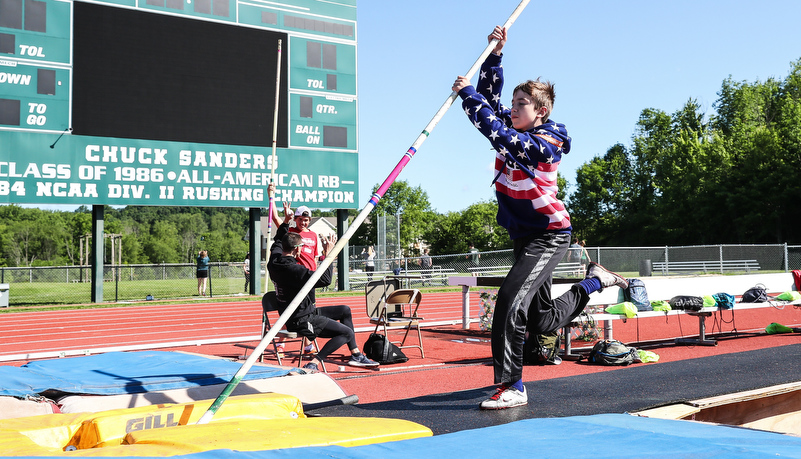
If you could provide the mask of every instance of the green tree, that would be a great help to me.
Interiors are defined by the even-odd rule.
[[[792,140],[799,138],[799,90],[799,63],[795,62],[790,77],[783,81],[770,78],[764,82],[735,82],[730,79],[725,80],[716,103],[718,114],[713,120],[714,125],[723,135],[723,142],[730,155],[730,166],[727,185],[729,192],[726,197],[725,208],[732,222],[727,239],[732,242],[782,242],[798,236],[797,223],[798,208],[797,201],[799,186],[794,178],[799,169],[798,144]]]
[[[571,223],[577,237],[591,241],[595,244],[617,243],[618,239],[626,237],[625,216],[630,203],[630,184],[633,179],[627,149],[621,144],[616,144],[608,150],[604,156],[594,158],[577,169],[576,178],[576,191],[572,193],[566,204],[571,215]]]
[[[208,232],[208,226],[201,213],[183,213],[174,215],[172,220],[175,224],[178,232],[178,237],[179,253],[182,260],[193,261],[197,254],[197,248],[200,241],[200,235]],[[216,230],[219,234],[225,231],[225,225]],[[227,218],[224,214],[220,216],[227,222]],[[212,216],[212,224],[217,216],[217,215]]]
[[[631,151],[631,176],[627,181],[629,188],[627,194],[628,204],[620,214],[626,217],[620,230],[614,238],[615,244],[628,245],[638,245],[647,244],[649,239],[655,241],[659,240],[664,227],[661,225],[659,215],[655,213],[656,202],[661,192],[657,172],[672,147],[673,135],[673,124],[671,116],[663,111],[654,109],[644,109],[638,121]]]
[[[67,252],[67,256],[69,263],[75,265],[80,264],[81,247],[80,247],[82,239],[86,234],[91,234],[92,223],[90,213],[76,211],[71,213],[65,213],[65,218],[67,222],[68,235],[69,239],[66,244],[68,247]]]
[[[402,247],[407,250],[423,240],[423,234],[434,222],[437,214],[432,210],[427,193],[420,187],[412,187],[405,181],[397,181],[392,184],[371,213],[370,218],[363,223],[354,236],[354,245],[376,245],[377,216],[391,216],[400,215],[400,242]]]
[[[57,212],[34,209],[24,209],[14,205],[4,206],[0,209],[0,217],[6,222],[3,240],[3,256],[12,266],[44,266],[63,263],[66,259],[65,255],[69,236],[64,218]]]
[[[238,232],[228,231],[213,231],[204,235],[205,240],[200,244],[200,248],[207,250],[210,258],[214,261],[239,262],[243,261],[247,252],[247,243],[242,240],[242,234]]]
[[[652,213],[660,218],[653,224],[650,239],[640,238],[637,245],[656,244],[670,244],[680,241],[694,240],[698,243],[707,243],[707,236],[711,233],[702,225],[687,224],[687,216],[697,214],[699,209],[704,207],[710,190],[707,182],[709,162],[707,158],[709,133],[698,103],[690,99],[682,109],[673,114],[671,126],[671,137],[668,145],[663,145],[659,160],[655,162],[653,176],[655,195]]]
[[[150,235],[146,239],[143,245],[143,251],[151,263],[173,263],[179,261],[179,257],[178,232],[176,227],[173,223],[164,221],[157,221],[153,223]]]
[[[747,243],[791,241],[801,236],[798,197],[801,187],[795,177],[801,163],[801,61],[795,61],[786,80],[770,79],[763,82],[736,82],[729,78],[724,81],[714,106],[716,112],[707,117],[693,98],[672,115],[656,109],[643,110],[637,124],[630,151],[619,144],[578,168],[576,189],[568,201],[575,230],[595,243],[613,245],[671,245],[717,243]]]
[[[424,238],[429,244],[433,252],[437,254],[460,253],[467,252],[471,243],[477,248],[482,251],[511,248],[511,241],[506,230],[496,222],[497,206],[497,201],[474,203],[461,212],[451,212],[437,217],[429,228],[424,234]]]

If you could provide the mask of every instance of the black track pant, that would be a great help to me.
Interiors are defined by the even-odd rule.
[[[557,299],[551,299],[552,273],[567,251],[570,241],[570,234],[552,233],[545,233],[514,240],[514,250],[515,262],[499,290],[494,311],[492,326],[492,349],[494,369],[494,380],[496,384],[513,383],[522,378],[523,351],[526,329],[533,335],[552,332],[567,325],[570,321],[579,315],[589,301],[589,296],[584,289],[576,285]]]
[[[318,336],[324,338],[330,338],[318,353],[317,356],[321,361],[338,349],[343,345],[347,343],[350,350],[358,348],[356,341],[353,325],[351,309],[346,305],[317,307],[317,315],[322,316],[327,318]]]

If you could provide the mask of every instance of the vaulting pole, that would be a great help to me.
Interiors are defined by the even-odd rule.
[[[280,83],[281,75],[282,39],[278,39],[277,54],[275,104],[273,121],[272,150],[270,171],[270,183],[275,185],[275,172],[277,161],[276,151],[277,147],[278,118],[279,114]],[[272,236],[272,220],[274,209],[274,193],[271,188],[268,188],[269,203],[268,212],[268,229],[266,237],[269,240]],[[263,287],[262,291],[266,293],[268,289],[268,283],[269,273],[265,268],[265,275],[263,281]],[[256,267],[251,266],[251,270],[258,269],[260,270],[260,266]]]
[[[333,249],[329,250],[325,259],[282,314],[257,346],[243,365],[200,419],[197,424],[205,424],[210,422],[216,412],[256,361],[278,332],[285,324],[328,267],[336,258],[339,253],[366,218],[422,144],[459,95],[454,91],[450,95],[386,179],[373,194],[368,202],[356,217],[346,232],[339,240]],[[493,39],[465,75],[466,78],[471,79],[497,44],[497,40]],[[502,27],[509,28],[526,7],[530,0],[522,0]]]

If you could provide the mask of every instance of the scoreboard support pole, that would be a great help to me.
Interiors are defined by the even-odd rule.
[[[91,301],[94,303],[103,303],[104,270],[104,243],[105,239],[104,230],[104,205],[92,205],[92,223],[91,262],[92,283],[91,288]]]
[[[250,262],[249,273],[245,274],[249,277],[248,282],[248,293],[252,295],[261,295],[260,275],[261,265],[261,208],[249,208],[249,231],[250,237],[248,243],[250,258]]]
[[[337,267],[337,290],[344,291],[350,290],[349,279],[349,249],[348,245],[345,245],[339,255]],[[348,228],[348,222],[349,214],[347,209],[337,209],[337,234],[339,238],[343,238]]]
[[[457,92],[453,91],[450,95],[383,183],[372,196],[368,202],[356,217],[346,232],[329,252],[326,257],[314,273],[307,281],[254,350],[246,361],[196,424],[206,424],[210,422],[217,411],[270,343],[292,315],[305,297],[313,288],[316,283],[346,245],[350,239],[397,177],[450,107],[458,96]],[[466,78],[471,79],[497,44],[497,40],[493,38],[473,65],[465,75]],[[502,27],[509,28],[526,7],[530,0],[522,0]]]

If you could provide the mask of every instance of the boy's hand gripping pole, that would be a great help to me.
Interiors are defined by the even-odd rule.
[[[375,191],[368,202],[356,217],[345,233],[328,253],[326,257],[312,276],[304,285],[295,297],[234,376],[218,397],[200,419],[197,424],[205,424],[211,421],[218,409],[232,392],[252,366],[299,306],[301,301],[311,290],[369,214],[419,148],[453,103],[459,94],[454,91],[450,95],[415,141],[379,188]],[[465,76],[470,80],[497,44],[497,40],[493,39],[484,50]],[[526,7],[530,0],[522,0],[502,27],[509,28]]]

